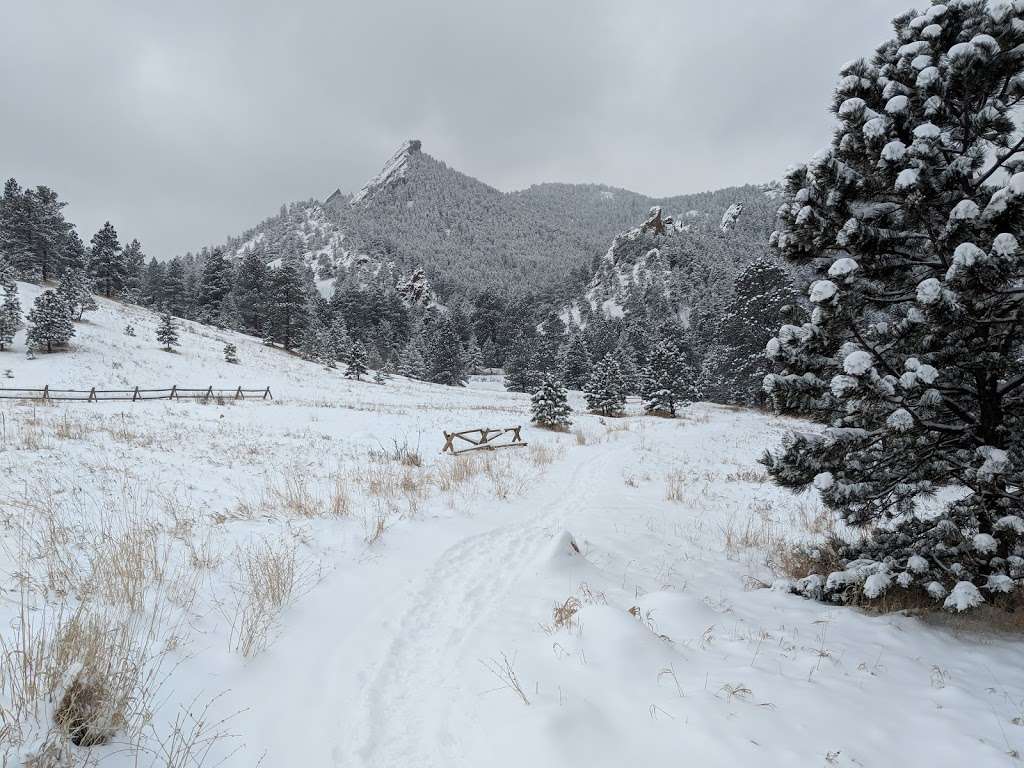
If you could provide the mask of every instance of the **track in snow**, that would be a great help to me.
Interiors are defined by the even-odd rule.
[[[353,753],[347,760],[336,752],[336,765],[377,767],[446,768],[462,764],[458,735],[447,727],[452,705],[459,697],[463,668],[477,660],[464,658],[463,650],[476,627],[482,626],[505,604],[503,598],[560,528],[559,520],[566,511],[584,504],[596,490],[603,463],[601,454],[588,456],[576,469],[557,497],[528,519],[466,538],[445,551],[425,574],[410,607],[398,624],[398,630],[354,712],[363,718]]]

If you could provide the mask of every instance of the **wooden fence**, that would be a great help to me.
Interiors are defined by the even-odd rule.
[[[528,444],[522,440],[520,433],[522,426],[495,429],[491,428],[476,429],[450,433],[443,430],[445,442],[441,453],[458,454],[476,450],[491,450],[508,447],[522,447]],[[455,440],[463,441],[456,448]],[[469,444],[464,448],[463,443]]]
[[[183,388],[175,385],[168,389],[142,389],[138,387],[128,390],[112,390],[92,388],[88,390],[58,389],[45,386],[41,389],[23,388],[0,388],[0,399],[12,399],[49,402],[56,401],[74,401],[89,402],[112,401],[177,400],[189,399],[206,402],[217,399],[243,400],[248,399],[273,399],[270,388],[256,389],[247,389],[240,387],[234,389],[200,388]]]

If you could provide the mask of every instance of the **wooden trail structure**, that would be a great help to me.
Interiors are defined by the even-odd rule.
[[[109,401],[121,401],[134,402],[152,400],[192,400],[206,402],[213,400],[273,399],[270,388],[254,389],[247,389],[240,387],[228,389],[210,387],[204,388],[185,388],[174,385],[168,389],[142,389],[138,387],[126,390],[113,390],[92,388],[88,390],[58,389],[47,386],[40,388],[0,388],[0,399],[13,399],[45,402],[66,401],[92,402]]]
[[[454,455],[477,450],[494,450],[499,448],[522,447],[529,445],[520,437],[521,425],[512,427],[495,429],[491,428],[476,429],[457,432],[450,432],[444,431],[445,442],[442,452]],[[461,440],[470,446],[456,448],[455,440]],[[507,442],[502,440],[507,436],[511,436]]]

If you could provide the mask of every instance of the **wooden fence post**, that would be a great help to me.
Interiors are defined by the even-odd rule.
[[[48,385],[44,385],[44,387],[42,395],[42,400],[44,401],[48,401],[49,399],[49,389]]]
[[[178,399],[176,385],[172,385],[170,393],[168,397],[169,400],[173,400]]]
[[[265,391],[263,398],[264,399],[269,399],[273,400],[273,398],[271,392],[270,387],[268,386]]]
[[[136,386],[134,390],[132,398],[132,402],[134,402],[139,399],[141,397],[138,386]]]
[[[92,387],[90,391],[89,395],[86,402],[95,402],[98,400],[95,387]]]
[[[213,390],[212,385],[208,387],[207,393],[204,396],[204,402],[208,402],[213,399]]]
[[[242,388],[239,386],[236,391],[234,399],[238,400],[239,399],[244,399],[244,393],[242,392]]]

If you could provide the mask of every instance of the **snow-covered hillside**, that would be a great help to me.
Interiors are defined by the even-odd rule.
[[[226,766],[672,766],[913,766],[1010,765],[1024,745],[1024,650],[1015,638],[894,614],[876,616],[810,602],[769,587],[774,546],[783,539],[808,538],[827,527],[815,501],[770,486],[755,459],[794,423],[737,409],[695,404],[679,421],[630,416],[612,421],[577,413],[574,432],[559,434],[529,428],[529,399],[482,380],[460,390],[401,379],[356,382],[237,334],[184,322],[180,352],[164,353],[155,340],[156,315],[99,298],[100,309],[78,326],[71,351],[25,359],[23,331],[0,359],[4,387],[271,387],[274,401],[35,404],[0,400],[0,670],[4,765],[21,766],[44,744],[62,697],[78,670],[113,667],[132,694],[111,745],[68,748],[80,765],[90,758],[107,767],[190,765],[187,751]],[[523,424],[530,447],[457,458],[441,455],[442,430]],[[55,660],[32,688],[17,649],[40,649]],[[238,346],[239,365],[222,361],[227,340]],[[40,289],[20,284],[25,307]]]

